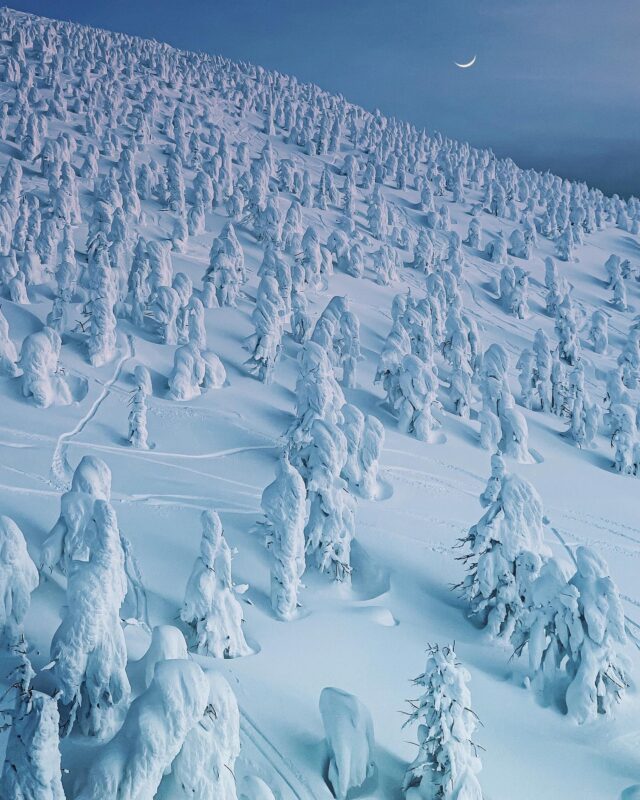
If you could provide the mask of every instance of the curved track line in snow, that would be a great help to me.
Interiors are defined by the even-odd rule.
[[[204,453],[199,454],[170,452],[153,450],[129,450],[128,454],[135,457],[152,460],[158,457],[173,458],[178,458],[192,460],[202,460],[220,458],[250,451],[276,449],[278,448],[278,444],[271,444],[267,445],[251,445]],[[73,443],[79,446],[85,446],[96,450],[108,452],[115,452],[122,454],[123,450],[122,446],[107,445],[103,445],[80,441]]]
[[[271,742],[267,738],[244,710],[240,708],[241,715],[240,726],[242,732],[289,788],[297,800],[316,800],[316,796],[305,779]]]
[[[68,441],[83,430],[89,421],[94,418],[102,403],[108,397],[112,385],[119,379],[124,365],[135,353],[132,335],[126,334],[126,348],[117,363],[112,377],[104,383],[101,392],[89,409],[85,416],[81,418],[72,430],[61,434],[58,438],[53,454],[51,466],[51,484],[62,490],[67,490],[70,484],[70,468],[66,457],[67,445]]]

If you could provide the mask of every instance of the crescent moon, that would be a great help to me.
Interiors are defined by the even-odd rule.
[[[476,61],[477,57],[477,53],[468,63],[462,63],[454,62],[456,66],[462,69],[466,69],[474,65]]]

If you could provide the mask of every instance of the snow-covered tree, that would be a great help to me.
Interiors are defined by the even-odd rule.
[[[428,648],[425,671],[413,681],[423,691],[418,699],[411,703],[412,709],[405,724],[418,723],[418,753],[404,775],[403,787],[407,800],[482,800],[482,792],[477,775],[482,766],[472,739],[477,723],[477,717],[471,709],[470,675],[458,660],[453,647],[433,645]]]
[[[399,396],[395,404],[395,409],[398,415],[400,430],[405,433],[411,433],[421,440],[428,442],[433,439],[434,432],[440,425],[433,412],[439,405],[437,397],[437,379],[432,369],[416,356],[407,354],[402,360],[398,383]]]
[[[143,387],[138,387],[134,392],[130,403],[131,407],[128,419],[129,426],[128,435],[128,440],[132,446],[138,449],[148,449],[147,412],[147,393]]]
[[[127,591],[127,578],[124,566],[124,557],[115,512],[106,500],[95,500],[92,511],[92,525],[95,535],[88,560],[73,560],[68,573],[67,605],[60,625],[53,638],[51,646],[51,658],[55,662],[52,673],[60,694],[59,699],[66,712],[66,717],[63,721],[64,730],[69,731],[76,721],[85,735],[106,737],[116,729],[121,714],[128,704],[130,688],[126,672],[127,654],[123,631],[120,622],[120,610]]]
[[[590,327],[588,337],[596,353],[603,354],[607,353],[608,343],[608,319],[607,314],[603,311],[597,308],[592,314]]]
[[[184,601],[180,614],[182,621],[192,628],[197,652],[217,658],[233,658],[247,655],[252,652],[246,641],[242,630],[243,614],[231,576],[231,551],[223,534],[222,524],[216,511],[203,511],[201,519],[203,529],[199,555],[195,562],[186,588]]]
[[[240,751],[240,714],[236,698],[229,684],[221,674],[213,673],[207,675],[209,690],[207,705],[201,718],[188,732],[180,751],[172,763],[170,772],[164,777],[157,796],[161,800],[179,800],[183,798],[191,800],[210,800],[215,797],[224,800],[236,800],[235,763]]]
[[[16,348],[10,336],[8,323],[0,308],[0,373],[12,377],[17,376],[19,372],[17,364],[18,357]]]
[[[307,486],[309,507],[309,513],[305,531],[307,551],[315,554],[317,566],[322,571],[330,573],[338,581],[350,581],[351,567],[350,560],[351,542],[355,534],[355,502],[348,490],[347,484],[340,476],[347,459],[347,445],[345,436],[337,425],[327,420],[315,419],[311,426],[309,443],[300,454],[303,466],[301,470]]]
[[[534,687],[553,696],[562,695],[568,715],[580,724],[593,720],[600,714],[611,714],[615,703],[622,698],[629,683],[630,663],[624,651],[627,640],[624,613],[618,590],[602,557],[588,547],[579,546],[575,554],[575,573],[568,581],[563,570],[553,558],[543,567],[531,588],[532,606],[523,621],[522,629],[515,638],[518,652],[528,649],[529,675]]]
[[[123,800],[136,800],[155,797],[164,774],[169,770],[191,730],[201,722],[206,710],[210,692],[209,683],[200,666],[193,661],[173,659],[157,664],[152,682],[146,690],[134,700],[120,731],[93,757],[75,800],[103,800],[107,797]]]
[[[246,363],[249,371],[266,384],[272,383],[274,370],[280,354],[285,312],[285,307],[276,278],[266,274],[261,280],[258,289],[256,305],[252,313],[252,320],[255,326],[255,333],[246,340],[243,346],[251,352],[251,356]]]
[[[182,401],[187,401],[199,396],[204,383],[206,367],[205,361],[197,346],[191,342],[176,349],[174,353],[174,366],[168,380],[170,399]]]
[[[273,559],[271,569],[271,601],[273,610],[282,619],[289,620],[294,617],[298,603],[298,593],[305,568],[305,541],[304,532],[306,521],[306,488],[300,473],[290,464],[286,452],[283,452],[278,463],[276,479],[266,487],[262,494],[261,505],[266,518],[267,530],[266,545],[271,551]]]
[[[347,388],[355,388],[356,384],[356,371],[358,362],[362,359],[360,347],[360,327],[358,318],[352,311],[344,311],[339,318],[338,347],[340,360],[343,368],[342,384]]]
[[[8,739],[2,775],[0,779],[0,794],[8,800],[66,800],[61,779],[61,761],[59,747],[59,714],[56,700],[42,693],[30,691],[21,700],[13,715],[13,720]]]
[[[327,353],[320,345],[312,341],[306,341],[298,357],[298,378],[296,384],[296,418],[288,430],[289,449],[294,466],[299,466],[297,453],[310,442],[312,424],[317,418],[335,424],[341,421],[341,409],[345,402],[343,393],[335,378]]]
[[[0,644],[17,645],[22,632],[22,625],[30,605],[31,594],[39,584],[38,571],[28,552],[24,536],[16,523],[9,517],[0,514]]]
[[[611,444],[615,448],[614,467],[617,472],[624,474],[632,474],[634,469],[634,446],[637,434],[636,416],[632,407],[622,403],[615,403],[609,408],[611,437]]]
[[[59,368],[59,360],[61,345],[60,335],[47,326],[43,329],[27,336],[22,345],[18,366],[22,371],[22,391],[24,396],[32,399],[33,403],[40,408],[46,408],[53,404],[60,405],[67,405],[71,403],[72,399],[70,388]]]
[[[539,570],[541,559],[546,553],[543,537],[543,506],[538,492],[529,482],[517,475],[503,472],[499,464],[492,469],[492,480],[482,496],[483,504],[494,496],[481,520],[470,529],[462,544],[468,551],[461,559],[466,565],[468,574],[460,585],[463,596],[470,604],[471,612],[488,631],[491,636],[509,639],[529,604],[529,585]],[[501,486],[497,492],[497,480]]]
[[[320,712],[322,717],[329,758],[328,779],[336,800],[346,800],[351,790],[360,788],[375,772],[374,752],[375,746],[373,724],[370,712],[357,697],[337,688],[327,687],[322,690],[319,703]]]

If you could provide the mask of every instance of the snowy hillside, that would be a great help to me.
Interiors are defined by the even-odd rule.
[[[152,42],[6,11],[0,12],[0,369],[0,595],[5,762],[1,798],[74,799],[226,798],[324,800],[339,782],[365,785],[349,797],[597,800],[640,797],[626,788],[640,783],[640,704],[634,682],[640,674],[640,436],[640,205],[496,160],[492,154],[369,112],[286,76]],[[335,756],[329,767],[324,726]]]

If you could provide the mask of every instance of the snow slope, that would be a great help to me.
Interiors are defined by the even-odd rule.
[[[249,335],[263,247],[246,224],[235,225],[250,275],[237,307],[206,310],[208,345],[225,364],[229,385],[185,403],[166,398],[175,347],[158,343],[153,333],[118,318],[117,357],[101,368],[91,368],[86,356],[86,335],[73,327],[64,334],[61,360],[75,399],[71,405],[38,409],[22,398],[19,378],[0,377],[0,510],[20,524],[36,564],[40,545],[58,516],[60,495],[72,469],[86,453],[104,458],[113,472],[113,499],[121,531],[131,540],[148,588],[151,624],[175,624],[200,539],[200,512],[212,507],[221,515],[228,543],[237,550],[233,563],[235,583],[250,585],[243,597],[246,636],[255,654],[228,662],[195,656],[202,665],[226,675],[241,705],[242,752],[238,772],[259,774],[281,800],[332,797],[323,777],[325,758],[318,701],[323,687],[334,686],[354,694],[372,711],[380,782],[362,796],[399,799],[404,771],[415,755],[414,732],[401,729],[413,678],[423,670],[427,642],[456,643],[456,652],[470,672],[473,706],[483,724],[477,734],[483,765],[480,780],[488,800],[599,800],[619,797],[625,787],[640,781],[640,700],[632,688],[613,717],[577,728],[556,709],[542,707],[522,685],[524,667],[473,625],[451,587],[463,577],[453,546],[482,513],[477,499],[489,476],[490,456],[478,443],[479,422],[444,413],[441,442],[429,445],[401,433],[373,380],[381,347],[391,326],[391,302],[398,292],[424,293],[425,276],[406,267],[389,287],[374,283],[368,255],[380,245],[369,233],[362,196],[356,203],[356,230],[367,255],[365,276],[358,279],[336,271],[325,290],[307,292],[314,321],[333,295],[347,295],[360,320],[363,360],[359,366],[357,388],[345,390],[346,399],[382,420],[386,430],[378,500],[358,500],[352,586],[335,584],[310,566],[305,574],[300,618],[288,624],[277,620],[270,607],[269,561],[259,528],[261,491],[272,481],[283,435],[293,418],[298,345],[286,334],[272,385],[261,384],[247,373],[242,342]],[[567,422],[551,414],[521,409],[526,416],[535,464],[507,466],[530,480],[540,492],[550,524],[545,530],[548,545],[557,556],[568,560],[575,545],[588,543],[605,557],[624,598],[633,666],[639,675],[640,599],[637,576],[640,551],[640,508],[637,477],[614,474],[609,440],[599,433],[595,449],[576,449],[564,435]],[[611,252],[640,263],[640,239],[612,224],[587,236],[574,261],[558,264],[588,316],[598,307],[610,314],[609,354],[595,355],[581,330],[587,384],[593,398],[604,397],[603,372],[615,364],[635,311],[640,312],[640,282],[627,280],[630,310],[624,313],[612,307],[603,264]],[[480,252],[463,246],[466,262],[460,284],[466,311],[477,320],[484,346],[501,342],[511,356],[513,392],[518,396],[515,361],[541,326],[555,343],[554,320],[544,312],[544,256],[555,255],[554,243],[541,236],[530,260],[509,259],[530,271],[530,314],[523,321],[505,313],[487,283],[501,271]],[[310,171],[315,186],[325,164],[336,172],[353,143],[343,140],[342,152],[317,156],[285,142],[282,129],[267,138],[264,113],[239,111],[236,103],[208,86],[193,91],[210,106],[213,120],[231,143],[246,142],[254,159],[270,137],[276,155]],[[34,592],[25,630],[35,671],[49,663],[49,644],[65,600],[63,577],[54,573]],[[29,305],[13,304],[4,292],[2,307],[15,345],[42,326],[53,302],[51,279],[29,288]],[[171,253],[173,272],[184,271],[199,289],[212,242],[228,219],[223,206],[206,213],[206,232],[189,238],[185,253]],[[154,386],[148,405],[149,451],[131,449],[125,438],[135,365],[148,365]],[[415,188],[398,189],[387,180],[383,196],[404,218],[414,240],[425,220]],[[131,227],[148,239],[169,239],[175,217],[155,200],[143,201],[143,219]],[[92,744],[73,735],[61,747],[67,794],[91,757]],[[472,209],[484,192],[465,186],[466,201],[454,204],[449,190],[440,199],[449,206],[453,229],[465,239]],[[83,220],[73,230],[78,261],[85,262],[87,227],[94,203],[91,188],[79,180]],[[150,638],[140,626],[126,626],[133,691],[141,690],[135,667]],[[326,210],[303,208],[304,223],[316,226],[323,244],[341,217],[332,205]],[[49,138],[68,130],[82,143],[74,165],[88,144],[80,126],[85,116],[69,112],[67,120],[49,119]],[[135,156],[138,165],[152,157],[164,164],[167,137],[155,122],[150,141]],[[46,199],[47,185],[38,166],[23,160],[23,189]],[[13,134],[16,118],[9,115],[8,135],[0,144],[0,175],[10,158],[22,158]],[[500,229],[508,236],[518,223],[480,212],[485,243]],[[16,84],[0,82],[0,102],[12,102]],[[5,63],[12,44],[2,34],[0,64]],[[165,96],[182,103],[178,89],[164,86]],[[101,175],[119,161],[100,157]],[[81,304],[74,304],[70,320],[81,319]],[[286,210],[291,196],[282,191],[278,202]],[[401,250],[402,261],[411,262],[412,248]],[[194,171],[185,170],[188,192]]]

